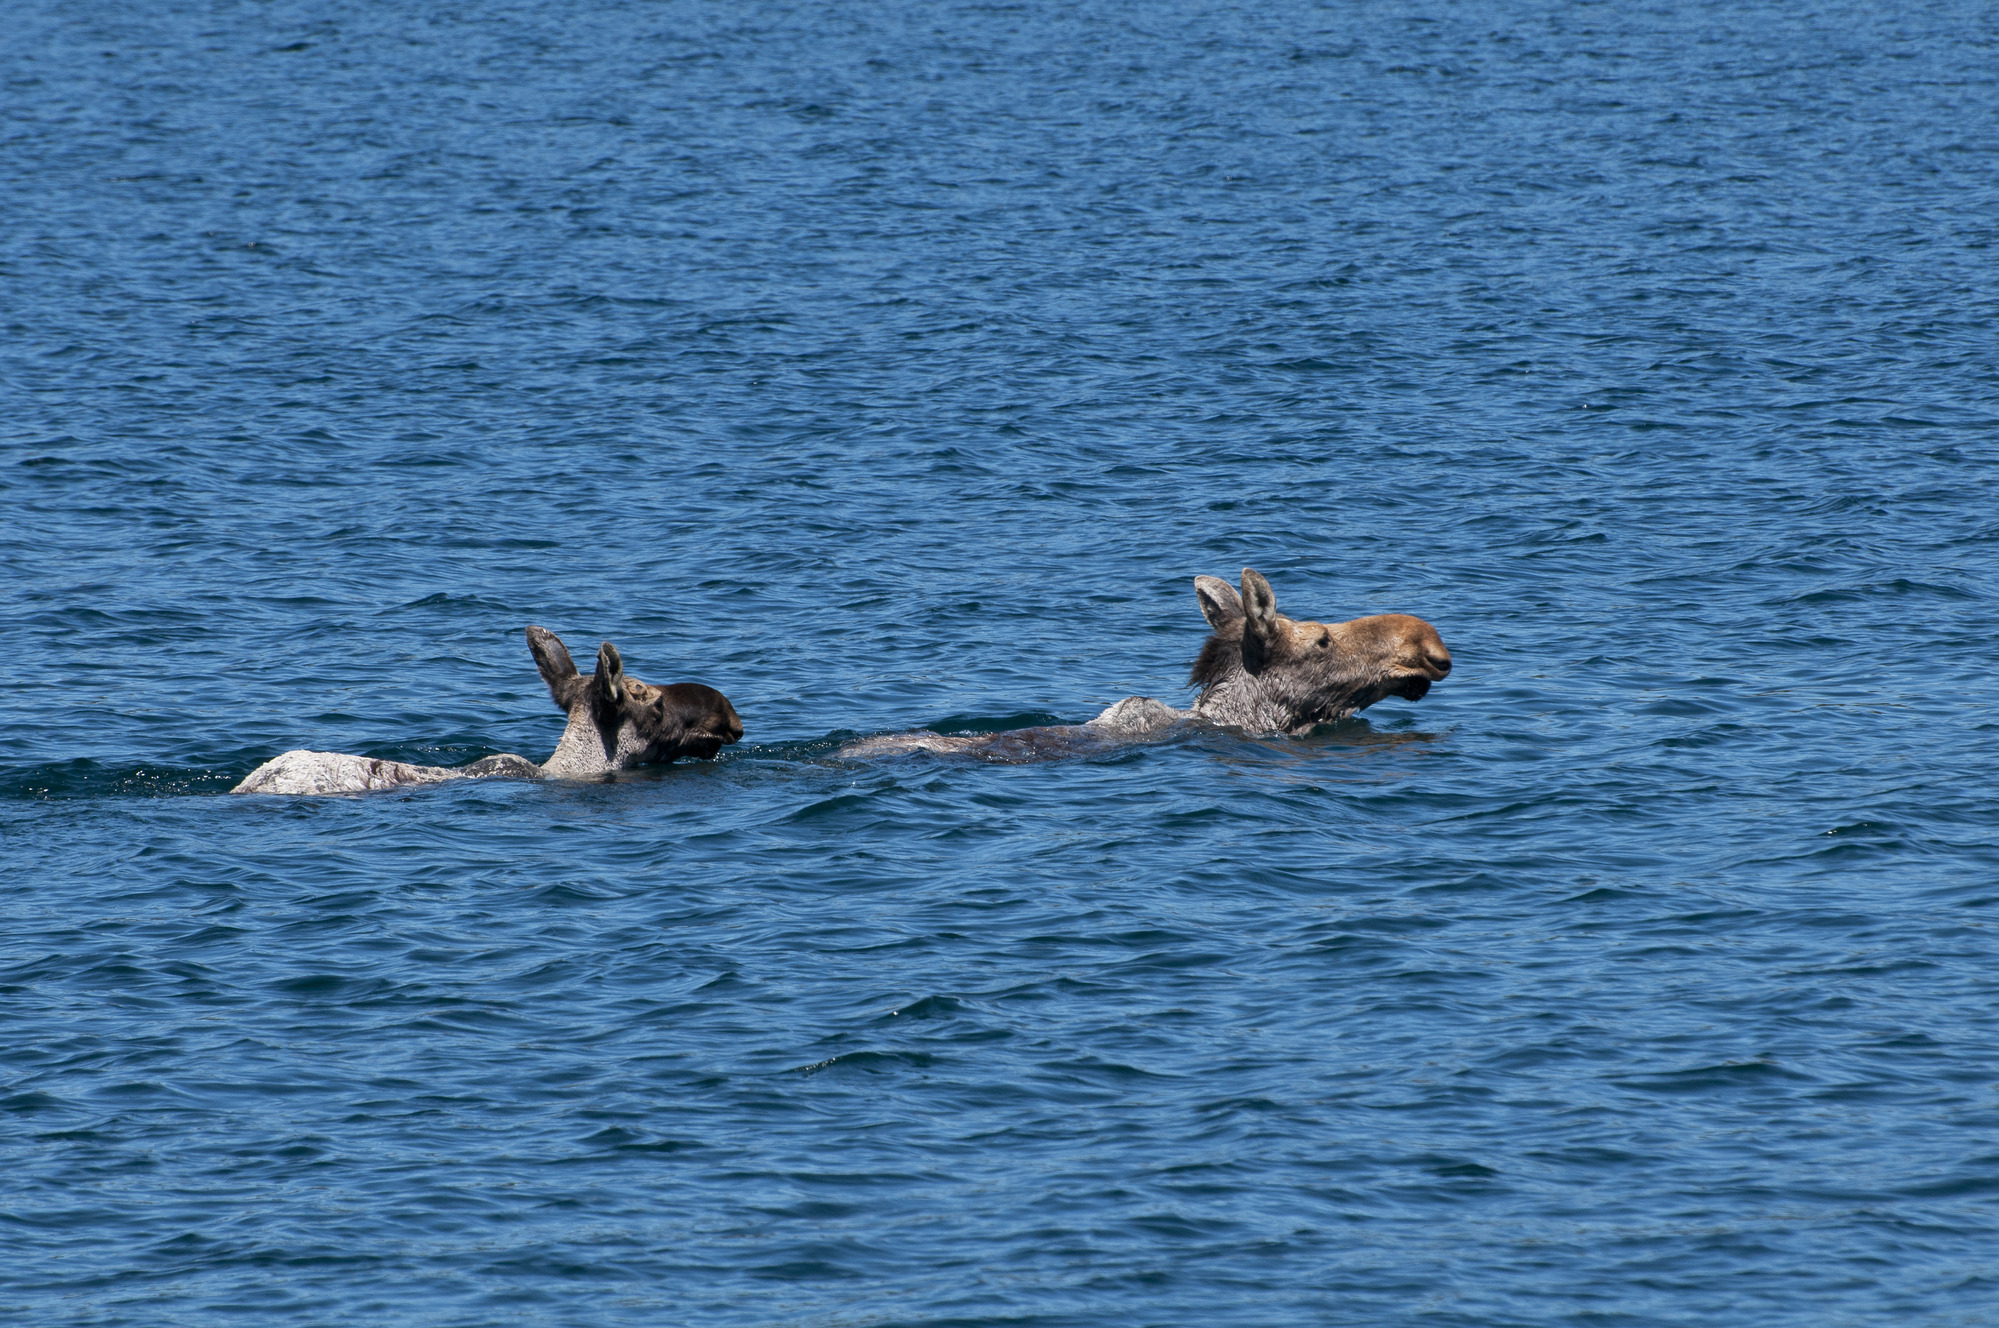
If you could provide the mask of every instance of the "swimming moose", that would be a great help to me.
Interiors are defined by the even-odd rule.
[[[555,702],[568,716],[567,726],[551,759],[539,765],[514,754],[495,755],[455,768],[423,766],[336,753],[291,750],[258,767],[232,791],[239,793],[314,794],[354,792],[491,776],[582,779],[688,756],[707,759],[742,737],[742,723],[725,695],[696,682],[654,686],[624,674],[618,650],[608,641],[601,645],[594,674],[581,676],[562,641],[543,627],[525,629],[530,650]]]
[[[1277,613],[1274,593],[1265,577],[1245,567],[1240,592],[1218,577],[1200,576],[1193,581],[1201,610],[1212,630],[1192,668],[1189,682],[1202,688],[1191,710],[1179,710],[1151,698],[1127,697],[1086,723],[968,736],[946,736],[924,731],[865,739],[844,749],[844,756],[866,756],[918,750],[971,754],[998,760],[1028,760],[1105,749],[1191,719],[1262,733],[1307,734],[1317,725],[1350,716],[1392,695],[1417,701],[1452,670],[1451,656],[1434,627],[1420,618],[1399,614],[1377,615],[1334,624],[1289,619]]]

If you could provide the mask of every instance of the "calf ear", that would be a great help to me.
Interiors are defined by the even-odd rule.
[[[1243,601],[1235,589],[1219,578],[1208,576],[1196,576],[1194,584],[1203,615],[1213,630],[1220,631],[1244,617]]]
[[[600,647],[595,674],[595,686],[598,696],[608,703],[616,704],[622,701],[624,694],[621,657],[612,642],[604,641]]]
[[[1242,574],[1242,600],[1244,612],[1244,631],[1242,641],[1242,657],[1245,670],[1253,675],[1262,671],[1273,652],[1277,631],[1277,618],[1274,593],[1267,580],[1253,569],[1244,568]]]
[[[527,641],[540,673],[559,707],[565,704],[565,682],[578,676],[578,671],[567,649],[556,635],[542,627],[531,625],[526,630]]]

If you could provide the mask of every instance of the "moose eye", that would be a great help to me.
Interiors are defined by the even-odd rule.
[[[1324,648],[1330,645],[1330,638],[1329,634],[1322,634],[1317,643],[1318,647]]]

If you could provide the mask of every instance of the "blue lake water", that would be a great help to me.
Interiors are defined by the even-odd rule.
[[[1999,1318],[1999,629],[1999,18],[1989,5],[1201,4],[71,4],[26,0],[0,39],[0,872],[0,1312],[25,1324],[1974,1325]],[[1408,611],[1439,626],[1457,670],[1430,693],[1294,741],[1212,732],[1042,765],[836,756],[853,735],[1081,720],[1131,693],[1175,701],[1204,632],[1190,578],[1249,565],[1308,619]],[[636,677],[721,687],[748,728],[722,759],[590,784],[477,783],[321,800],[225,796],[261,760],[299,746],[450,765],[502,750],[546,757],[562,727],[521,640],[532,621],[586,655],[611,638]]]

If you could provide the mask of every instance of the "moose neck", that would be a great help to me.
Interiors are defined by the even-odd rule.
[[[645,761],[650,744],[629,720],[613,716],[607,723],[593,714],[593,707],[586,701],[571,707],[567,724],[555,752],[541,768],[544,774],[557,778],[584,778],[630,768]],[[610,723],[617,725],[607,733]]]

